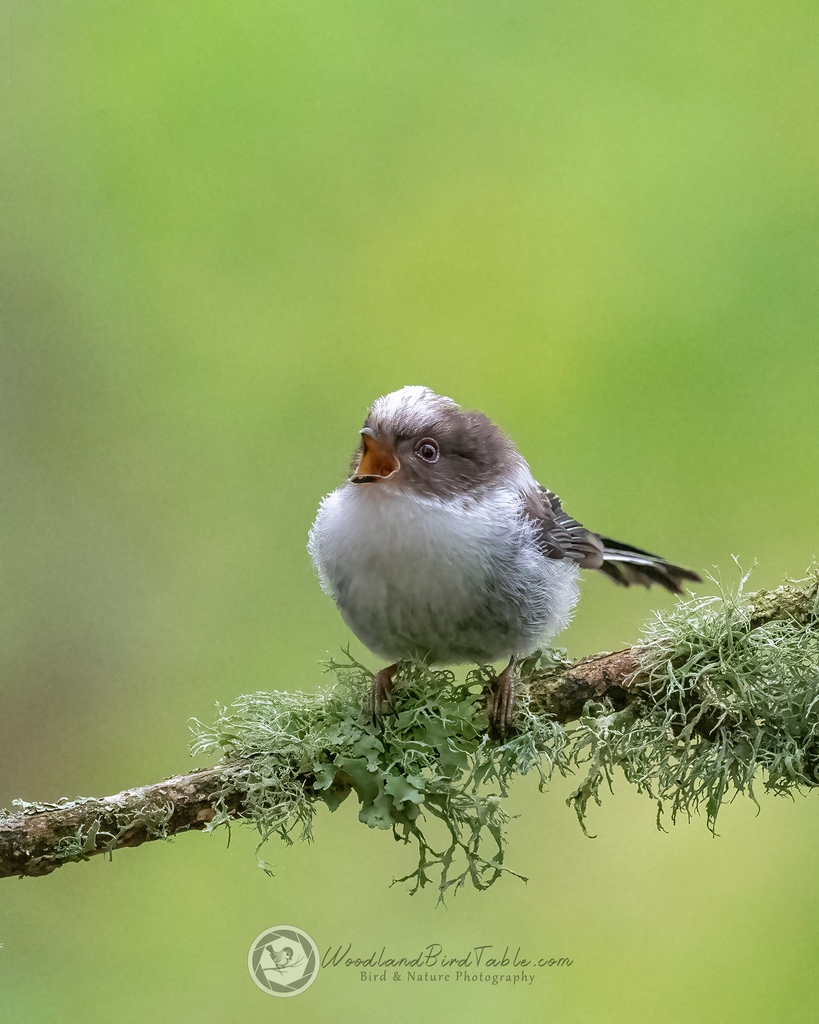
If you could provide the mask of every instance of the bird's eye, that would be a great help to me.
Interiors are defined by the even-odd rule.
[[[414,448],[415,454],[428,463],[434,463],[438,461],[439,455],[439,448],[437,442],[430,438],[423,438],[415,444]]]

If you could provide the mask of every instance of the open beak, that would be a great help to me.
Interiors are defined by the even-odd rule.
[[[390,478],[400,469],[400,464],[394,453],[391,445],[378,436],[369,428],[364,427],[361,431],[363,446],[362,454],[355,472],[350,478],[350,482],[357,483],[369,483],[379,480],[385,480]]]

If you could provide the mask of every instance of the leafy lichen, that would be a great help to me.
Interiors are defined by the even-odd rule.
[[[265,841],[275,834],[289,842],[294,828],[309,840],[318,800],[333,810],[353,791],[360,802],[359,819],[372,828],[391,829],[396,839],[417,844],[418,867],[399,881],[412,881],[412,892],[428,883],[436,871],[441,893],[468,880],[483,889],[505,871],[503,831],[508,818],[501,804],[513,775],[535,769],[545,784],[554,766],[568,771],[566,731],[555,722],[532,714],[525,698],[520,709],[521,730],[511,741],[499,746],[487,739],[483,691],[490,669],[476,668],[460,683],[450,671],[435,671],[420,663],[404,666],[391,710],[380,729],[371,722],[367,702],[373,674],[350,658],[328,664],[338,683],[322,695],[266,691],[241,697],[209,729],[196,722],[195,753],[218,750],[228,758],[224,770],[225,792],[241,791],[245,808]],[[442,823],[445,840],[436,847],[423,826],[425,817]],[[227,821],[227,813],[215,816],[211,828]]]
[[[639,687],[627,708],[616,710],[605,700],[586,704],[579,721],[566,725],[534,709],[528,686],[567,667],[565,652],[546,650],[523,663],[515,736],[500,745],[487,737],[484,692],[493,670],[478,666],[459,682],[451,672],[417,664],[404,666],[382,729],[371,723],[367,705],[372,673],[350,657],[328,664],[337,684],[323,693],[261,692],[241,697],[229,708],[221,708],[213,726],[194,723],[194,752],[217,752],[224,757],[224,795],[210,828],[228,822],[227,795],[239,791],[247,815],[265,841],[276,834],[289,843],[295,830],[310,840],[315,810],[321,801],[334,811],[351,792],[359,798],[359,820],[373,828],[390,829],[398,841],[416,844],[417,867],[398,881],[410,883],[412,893],[436,880],[441,896],[469,881],[481,890],[505,873],[505,827],[509,819],[502,804],[515,775],[536,771],[542,789],[554,774],[584,773],[570,800],[585,831],[589,802],[598,802],[618,772],[658,803],[657,823],[667,808],[672,821],[703,809],[713,831],[721,804],[741,793],[755,799],[754,783],[760,779],[772,792],[793,794],[819,783],[819,648],[817,574],[804,581],[768,594],[746,595],[744,576],[734,593],[679,603],[670,613],[659,615],[644,629]]]

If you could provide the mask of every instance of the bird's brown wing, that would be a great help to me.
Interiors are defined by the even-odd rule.
[[[564,511],[557,495],[546,488],[540,486],[537,494],[530,494],[525,500],[525,513],[536,523],[541,550],[548,558],[570,558],[584,568],[598,569],[621,586],[641,585],[646,587],[657,584],[674,593],[683,593],[682,580],[698,581],[702,580],[696,573],[668,562],[661,557],[635,547],[603,537],[585,528]]]
[[[599,569],[604,561],[604,546],[599,536],[584,527],[565,512],[557,495],[540,485],[538,492],[527,496],[525,508],[527,515],[537,523],[539,543],[544,554],[555,559],[570,558],[583,567]]]

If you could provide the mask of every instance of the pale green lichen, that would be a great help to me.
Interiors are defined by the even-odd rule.
[[[702,808],[712,832],[722,803],[743,793],[755,800],[754,783],[761,779],[767,790],[791,795],[819,784],[819,600],[815,571],[806,581],[770,592],[745,595],[746,573],[734,593],[681,602],[668,613],[660,614],[644,629],[645,655],[642,666],[646,679],[643,700],[613,715],[602,707],[588,706],[580,722],[574,757],[579,761],[584,750],[588,759],[587,775],[572,798],[582,823],[590,797],[598,801],[601,782],[611,783],[613,769],[620,768],[628,781],[658,800],[659,814],[668,806],[673,822],[680,812],[689,817]]]
[[[370,722],[367,698],[373,675],[353,658],[328,664],[336,685],[322,694],[262,692],[241,697],[208,727],[196,722],[194,752],[217,752],[224,756],[224,793],[211,827],[228,822],[227,795],[240,792],[247,815],[265,841],[275,834],[289,842],[294,829],[308,840],[319,801],[334,809],[353,791],[360,800],[359,819],[371,827],[392,830],[397,840],[416,844],[417,868],[397,881],[410,883],[412,892],[436,880],[441,896],[468,881],[484,889],[505,872],[505,827],[509,819],[502,805],[514,775],[536,771],[542,789],[554,774],[581,770],[584,777],[570,799],[584,828],[588,807],[619,772],[658,803],[658,820],[666,807],[672,819],[702,810],[712,831],[723,802],[743,793],[755,799],[753,784],[760,779],[772,792],[794,794],[819,783],[819,632],[817,628],[817,575],[807,580],[770,594],[745,595],[746,575],[733,594],[683,602],[645,627],[641,695],[624,710],[615,710],[605,701],[587,704],[579,721],[566,726],[533,709],[525,683],[567,666],[565,652],[547,651],[523,663],[516,736],[500,745],[487,738],[483,691],[492,669],[475,667],[461,682],[452,673],[417,664],[405,667],[382,731]]]
[[[371,723],[367,702],[373,674],[350,658],[329,664],[337,685],[322,695],[264,692],[241,697],[209,729],[196,722],[195,753],[218,750],[230,758],[224,770],[225,791],[237,791],[264,841],[275,833],[288,842],[294,828],[310,839],[317,799],[334,809],[354,790],[360,802],[359,819],[371,827],[392,830],[398,840],[417,843],[418,868],[400,881],[413,881],[413,891],[431,881],[430,872],[437,868],[441,892],[468,879],[479,888],[485,888],[505,870],[503,832],[507,817],[501,803],[513,775],[535,769],[545,783],[554,765],[567,771],[566,732],[556,723],[531,713],[524,698],[520,713],[523,727],[519,735],[500,747],[487,739],[483,692],[487,669],[475,669],[460,683],[450,671],[434,671],[421,664],[407,666],[396,689],[393,712],[385,716],[382,730]],[[423,827],[424,817],[441,822],[445,839],[438,850]],[[228,819],[225,812],[213,819],[212,828]]]

